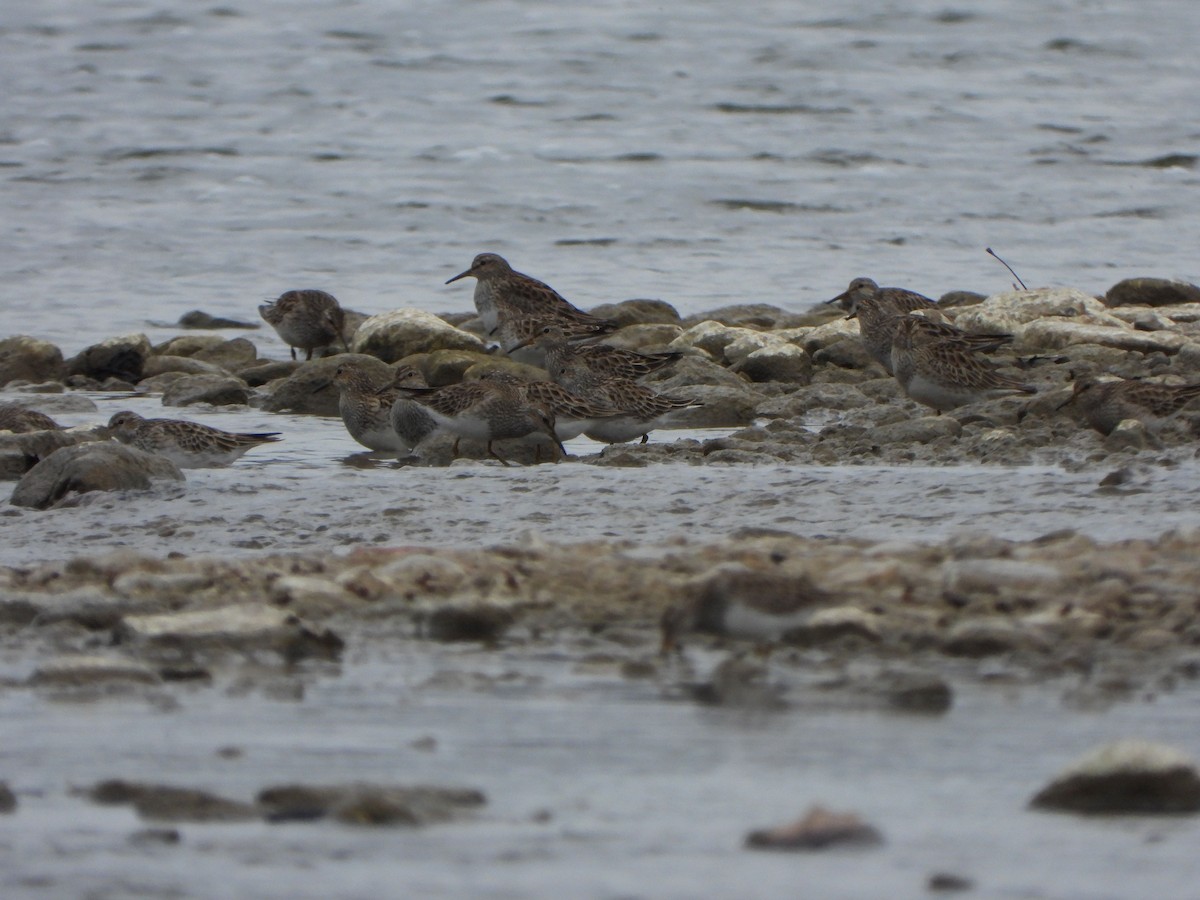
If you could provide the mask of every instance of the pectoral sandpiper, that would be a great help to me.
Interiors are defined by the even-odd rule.
[[[287,291],[275,300],[258,307],[261,317],[275,329],[279,336],[289,347],[292,359],[297,359],[296,348],[306,351],[306,360],[311,360],[314,350],[326,347],[339,343],[348,350],[343,332],[344,324],[344,312],[335,297],[324,291],[312,289]]]
[[[112,416],[107,426],[113,438],[147,452],[167,457],[181,468],[196,468],[226,466],[254,447],[279,440],[278,433],[233,433],[191,421],[165,418],[147,419],[131,411],[121,411]]]

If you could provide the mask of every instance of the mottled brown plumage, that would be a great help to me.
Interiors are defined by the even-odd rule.
[[[191,421],[172,419],[146,419],[131,411],[120,411],[112,416],[107,426],[113,438],[147,452],[167,457],[182,468],[202,468],[228,465],[254,447],[279,440],[278,433],[233,433]]]
[[[258,306],[262,318],[270,324],[289,347],[292,359],[297,359],[296,348],[306,351],[306,360],[311,360],[314,351],[338,343],[348,350],[343,333],[344,325],[344,313],[335,297],[324,291],[312,289],[287,291],[274,301]]]
[[[1174,385],[1124,379],[1102,380],[1088,375],[1075,380],[1071,398],[1059,408],[1074,404],[1092,427],[1106,436],[1123,420],[1136,419],[1153,428],[1159,428],[1164,420],[1172,416],[1200,395],[1200,384]]]

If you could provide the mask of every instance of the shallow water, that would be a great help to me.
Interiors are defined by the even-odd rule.
[[[723,2],[550,4],[540,0],[196,4],[173,0],[45,0],[8,9],[0,26],[0,190],[7,226],[0,230],[0,335],[34,333],[73,353],[103,336],[142,330],[158,341],[192,308],[257,322],[256,305],[292,287],[323,287],[359,311],[469,309],[470,282],[442,285],[482,249],[496,250],[582,306],[648,295],[688,314],[751,300],[800,310],[840,292],[858,274],[927,292],[1007,289],[1011,277],[982,251],[992,245],[1030,282],[1102,291],[1121,278],[1147,274],[1196,280],[1194,193],[1200,137],[1192,121],[1200,8],[1185,3],[1012,0],[957,8],[938,2],[769,2],[747,10]],[[658,896],[922,897],[928,874],[944,869],[977,879],[976,897],[1190,897],[1197,880],[1195,820],[1086,820],[1026,813],[1024,801],[1067,760],[1107,739],[1129,735],[1173,742],[1197,757],[1195,689],[1089,713],[1063,707],[1057,684],[1017,690],[955,683],[957,706],[939,720],[848,710],[799,710],[758,718],[677,702],[672,687],[575,669],[575,658],[533,645],[486,651],[352,641],[341,675],[311,678],[302,701],[285,702],[260,689],[170,687],[166,706],[114,699],[69,705],[23,690],[0,690],[1,774],[21,796],[18,814],[0,819],[3,896]],[[1107,541],[1197,524],[1196,466],[1140,472],[1122,489],[1101,489],[1102,472],[1033,467],[503,467],[473,463],[441,470],[366,464],[338,421],[188,409],[187,416],[236,430],[282,430],[283,443],[254,450],[230,469],[189,472],[186,489],[135,498],[89,497],[79,508],[0,515],[0,565],[113,549],[222,555],[407,543],[486,545],[525,539],[718,539],[745,527],[862,538],[941,538],[967,530],[1025,539],[1068,526]],[[184,826],[180,847],[133,847],[133,814],[69,797],[68,787],[120,775],[209,787],[243,798],[280,779],[474,783],[492,800],[478,820],[409,833],[313,825]],[[790,820],[816,802],[865,814],[889,840],[881,851],[799,857],[742,851],[747,830]],[[65,422],[102,422],[119,406],[167,416],[154,399],[108,398]],[[435,673],[516,675],[460,690],[425,685]],[[268,357],[287,353],[270,329],[251,335]],[[18,652],[4,671],[21,676],[33,663]],[[410,747],[425,735],[438,740],[433,754]],[[226,744],[246,751],[235,761],[215,755]]]

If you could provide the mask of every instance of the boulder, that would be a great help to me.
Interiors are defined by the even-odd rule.
[[[175,380],[163,389],[162,405],[180,407],[203,403],[219,406],[248,404],[249,398],[249,389],[246,383],[239,378],[225,374],[199,374],[195,375],[185,375]]]
[[[362,783],[335,785],[282,784],[263,789],[256,799],[268,822],[307,821],[329,817],[345,824],[381,826],[417,826],[445,821],[455,817],[462,811],[476,808],[486,803],[486,796],[476,789],[427,786],[399,786]]]
[[[1041,319],[1015,329],[1013,347],[1017,352],[1028,353],[1055,351],[1074,345],[1090,344],[1143,353],[1160,352],[1171,354],[1178,352],[1190,339],[1174,331],[1138,331],[1113,316],[1115,324],[1091,324],[1085,321],[1051,318]]]
[[[62,448],[52,453],[27,472],[17,484],[10,501],[13,505],[46,510],[69,495],[101,491],[150,490],[157,481],[183,482],[185,477],[172,461],[111,441],[94,441]]]
[[[84,430],[60,431],[47,430],[20,434],[0,434],[0,480],[20,478],[37,464],[61,448],[101,440],[97,432]]]
[[[1144,306],[1157,307],[1200,302],[1200,288],[1193,284],[1165,279],[1144,277],[1125,279],[1112,286],[1105,295],[1104,302],[1108,307],[1131,306]]]
[[[155,376],[167,373],[175,373],[195,375],[214,375],[224,377],[230,374],[220,367],[192,357],[171,355],[153,355],[146,360],[142,374],[142,381]]]
[[[151,356],[152,350],[149,340],[143,333],[113,337],[85,349],[65,363],[66,373],[91,379],[102,383],[110,379],[116,379],[134,384],[141,379],[146,359]]]
[[[1190,757],[1173,747],[1136,740],[1122,740],[1102,746],[1074,762],[1031,799],[1030,805],[1035,808],[1087,814],[1170,814],[1200,812],[1200,774]]]
[[[235,329],[256,329],[260,327],[260,323],[233,319],[213,315],[197,310],[182,314],[177,327],[195,329],[221,329],[226,328]]]
[[[486,346],[476,337],[450,325],[435,315],[416,309],[406,308],[383,313],[366,319],[355,333],[351,347],[352,352],[373,355],[389,364],[412,354],[447,349],[483,351]]]
[[[65,372],[63,356],[60,349],[49,342],[25,335],[19,335],[0,340],[0,386],[16,380],[33,383],[60,380]]]
[[[685,328],[690,328],[707,320],[733,327],[741,327],[760,330],[775,330],[799,326],[806,323],[808,317],[765,303],[752,303],[726,306],[695,316],[686,318],[683,322]]]
[[[681,317],[675,308],[665,301],[652,299],[633,299],[617,303],[603,304],[590,309],[590,314],[605,319],[615,321],[619,328],[635,325],[660,324],[677,325],[681,324]]]
[[[725,355],[725,348],[742,338],[757,340],[761,333],[752,329],[735,327],[711,319],[700,322],[688,328],[671,342],[669,350],[684,350],[695,348],[703,351],[720,364],[728,361]]]
[[[1128,327],[1120,319],[1109,312],[1101,301],[1074,288],[1045,288],[1036,290],[1004,292],[990,297],[982,303],[961,309],[953,319],[955,325],[969,331],[994,334],[1010,333],[1017,337],[1021,326],[1047,319],[1063,319],[1077,324],[1100,325],[1121,328]]]
[[[750,352],[743,360],[732,367],[733,371],[743,373],[754,382],[784,382],[796,385],[807,385],[811,382],[813,361],[807,352],[795,345],[783,342]]]
[[[200,350],[195,353],[196,359],[218,366],[226,371],[235,373],[244,368],[253,365],[258,359],[257,347],[250,341],[244,338],[236,338]]]
[[[335,356],[302,363],[286,378],[266,384],[262,409],[270,412],[291,411],[297,413],[339,417],[339,394],[332,381],[337,368],[342,362],[354,362],[363,366],[381,385],[391,378],[389,367],[376,357],[363,354],[339,354]]]
[[[335,660],[343,648],[343,641],[330,630],[318,631],[293,614],[273,606],[249,605],[231,605],[218,608],[159,614],[125,616],[116,630],[121,640],[152,646],[161,646],[171,650],[274,651],[292,661],[313,656]]]
[[[820,807],[812,807],[802,819],[785,825],[753,831],[746,836],[745,843],[746,848],[791,851],[819,850],[837,846],[868,847],[880,845],[883,840],[881,833],[855,813],[835,813]]]

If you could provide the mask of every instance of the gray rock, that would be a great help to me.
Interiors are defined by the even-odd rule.
[[[430,614],[425,624],[425,633],[430,639],[447,642],[469,641],[480,642],[491,642],[500,638],[513,622],[513,615],[509,610],[493,604],[478,603],[467,606],[454,604],[439,607]]]
[[[343,646],[342,640],[333,632],[309,626],[293,614],[272,606],[232,605],[219,608],[160,614],[125,616],[116,631],[123,640],[149,645],[159,645],[174,649],[227,651],[268,650],[275,651],[292,661],[308,657],[337,658]]]
[[[1105,295],[1104,302],[1107,306],[1112,307],[1131,305],[1157,307],[1200,302],[1200,287],[1189,283],[1157,278],[1129,278],[1121,281],[1111,287]]]
[[[319,785],[285,784],[265,788],[256,797],[258,805],[269,822],[307,821],[325,818],[332,818],[346,824],[380,826],[418,826],[450,820],[465,811],[477,808],[487,803],[486,796],[476,789],[427,786],[400,786],[353,783],[342,785]]]
[[[1037,808],[1087,814],[1175,814],[1200,812],[1200,774],[1192,760],[1183,753],[1172,747],[1135,740],[1124,740],[1105,745],[1077,760],[1032,798],[1030,805]]]
[[[160,679],[155,671],[143,663],[127,657],[94,655],[73,655],[49,659],[39,665],[29,677],[28,684],[39,687],[91,687],[101,683],[120,682],[150,684],[160,683]]]
[[[258,354],[256,346],[250,341],[244,338],[236,338],[198,351],[194,355],[196,359],[213,364],[228,372],[237,373],[242,369],[255,364],[258,360]]]
[[[789,418],[802,415],[807,412],[818,409],[843,411],[872,405],[872,400],[865,396],[861,388],[855,385],[834,383],[820,383],[810,385],[799,391],[760,402],[756,412],[759,416]]]
[[[733,367],[734,371],[744,374],[755,382],[779,381],[800,385],[806,385],[811,381],[812,371],[812,360],[808,353],[801,348],[791,344],[771,345],[754,351]]]
[[[237,329],[256,329],[260,327],[260,323],[227,318],[213,315],[198,310],[194,310],[181,316],[177,326],[184,328],[205,329],[220,329],[224,328]]]
[[[752,328],[758,330],[775,330],[803,325],[808,321],[806,317],[766,303],[752,303],[726,306],[684,319],[683,324],[686,329],[709,319],[727,326]]]
[[[897,422],[877,427],[871,432],[872,439],[879,444],[931,443],[942,438],[957,438],[962,432],[962,425],[952,416],[924,416],[920,418]]]
[[[113,337],[85,349],[65,363],[66,373],[91,379],[102,383],[113,378],[134,384],[141,379],[145,360],[153,353],[150,343],[144,333]]]
[[[757,408],[762,399],[760,394],[744,384],[738,387],[710,385],[693,385],[679,395],[701,402],[702,406],[678,410],[671,414],[667,427],[681,428],[732,427],[747,425],[754,420]]]
[[[1120,422],[1113,429],[1104,439],[1104,445],[1107,450],[1114,452],[1126,449],[1141,450],[1152,444],[1157,442],[1152,436],[1144,423],[1136,419],[1128,419]]]
[[[58,381],[64,377],[65,371],[63,356],[60,349],[49,342],[25,335],[19,335],[0,340],[0,386],[13,381],[31,382]]]
[[[902,673],[892,673],[886,676],[888,682],[885,688],[885,696],[888,703],[894,709],[906,712],[933,714],[941,714],[947,712],[953,704],[953,692],[949,684],[942,678],[934,674]]]
[[[196,375],[207,375],[228,376],[227,372],[219,366],[205,362],[193,357],[169,355],[162,354],[149,357],[144,364],[141,381],[166,373],[176,373]]]
[[[305,363],[291,360],[263,360],[259,359],[253,364],[239,369],[236,374],[250,387],[260,387],[274,381],[281,381],[288,378],[298,370]]]
[[[164,406],[182,407],[202,403],[210,404],[215,406],[244,405],[249,402],[249,386],[239,378],[224,374],[201,374],[199,375],[186,375],[175,380],[164,389],[162,400]]]
[[[88,793],[93,802],[106,805],[118,805],[131,804],[142,818],[153,821],[194,822],[202,823],[246,821],[261,817],[259,810],[251,804],[228,799],[204,790],[113,779],[100,782],[93,786]]]
[[[413,354],[443,349],[484,351],[484,344],[475,336],[451,326],[435,315],[416,309],[407,308],[387,312],[366,319],[355,333],[351,347],[352,352],[372,355],[390,364]]]
[[[651,299],[633,299],[617,303],[603,304],[590,309],[590,314],[600,318],[614,320],[620,328],[635,325],[664,324],[679,325],[682,320],[676,309],[666,301]]]
[[[111,441],[96,441],[62,448],[52,453],[27,472],[18,483],[10,500],[13,505],[46,510],[70,495],[98,491],[150,490],[156,481],[183,482],[184,476],[177,466],[169,460]]]
[[[216,335],[189,334],[189,335],[176,336],[153,347],[153,356],[176,356],[191,357],[204,350],[210,349],[225,343],[226,339]]]
[[[16,480],[23,476],[38,463],[61,448],[99,440],[100,436],[94,431],[53,431],[47,430],[20,434],[0,434],[0,480]]]
[[[795,851],[827,849],[836,846],[870,847],[880,845],[883,840],[881,833],[854,813],[834,813],[819,807],[813,807],[802,819],[786,825],[754,831],[746,836],[745,847],[756,849]]]
[[[18,804],[17,799],[14,793],[6,782],[0,780],[0,814],[12,814],[16,809]]]
[[[314,360],[303,363],[286,378],[266,385],[262,409],[272,412],[289,411],[297,413],[339,417],[339,394],[331,382],[338,366],[343,362],[355,362],[369,368],[370,372],[378,372],[380,378],[388,378],[388,367],[375,356],[354,353]]]

